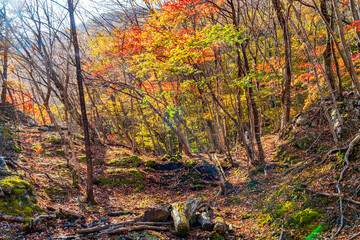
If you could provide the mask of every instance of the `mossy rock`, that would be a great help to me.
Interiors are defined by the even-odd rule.
[[[32,194],[32,191],[30,183],[24,180],[22,180],[18,177],[14,176],[10,176],[12,177],[7,177],[0,180],[0,187],[3,191],[6,194],[11,195],[13,194],[18,195],[20,195],[15,193],[20,193],[21,196],[24,193]]]
[[[129,161],[134,165],[132,166],[137,167],[141,166],[142,162],[143,162],[142,158],[141,158],[137,156],[133,155],[134,156],[130,156]]]
[[[161,233],[153,231],[150,232],[144,231],[140,232],[132,232],[123,236],[122,237],[118,239],[130,239],[147,240],[159,240],[163,239],[163,236],[161,234]]]
[[[87,160],[86,156],[80,156],[78,160],[80,161],[78,162],[86,162]]]
[[[140,179],[144,179],[143,173],[136,169],[127,169],[117,168],[113,168],[108,170],[107,169],[106,173],[113,174],[126,174],[130,175],[135,178]]]
[[[286,226],[304,230],[308,232],[312,231],[319,225],[318,222],[323,216],[325,212],[323,211],[325,210],[307,208],[307,209],[300,211],[296,212],[291,219],[290,219],[286,222]]]
[[[145,167],[154,168],[156,168],[158,165],[156,161],[151,159],[146,161],[145,162]]]
[[[65,156],[65,150],[63,149],[58,149],[54,151],[56,152],[56,154],[60,156]]]
[[[278,204],[277,208],[275,210],[277,216],[280,217],[281,217],[287,213],[291,213],[296,205],[295,203],[288,201],[286,201],[286,202],[282,204]]]
[[[119,178],[113,177],[99,177],[101,178],[97,178],[94,182],[94,184],[99,185],[115,187],[118,187],[124,185],[132,185],[137,184],[135,185],[142,184],[142,183],[136,180],[131,179],[127,179],[121,180]]]
[[[30,183],[26,181],[21,179],[17,176],[10,176],[12,177],[7,177],[0,180],[0,188],[4,194],[0,199],[0,212],[9,215],[16,215],[24,217],[33,215],[35,213],[40,211],[40,208],[34,203],[36,203]]]
[[[107,163],[108,166],[119,166],[126,167],[130,165],[130,162],[128,158],[126,157],[122,157],[124,158],[119,158],[113,159],[108,162]]]
[[[129,174],[139,179],[144,179],[144,177],[140,171],[136,169],[130,169],[126,172]]]
[[[61,137],[60,137],[56,135],[51,135],[47,137],[44,140],[44,141],[49,142],[53,144],[58,145],[62,144],[63,141],[62,141]]]

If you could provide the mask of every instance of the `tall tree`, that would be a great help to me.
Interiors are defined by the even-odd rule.
[[[68,9],[70,17],[71,31],[71,37],[74,49],[75,55],[75,60],[77,81],[81,111],[82,119],[82,125],[85,137],[85,151],[87,163],[87,189],[86,194],[87,194],[86,198],[87,202],[91,203],[91,204],[95,203],[93,191],[93,169],[92,156],[90,146],[90,141],[89,128],[86,109],[84,94],[83,81],[81,66],[80,52],[75,21],[74,14],[75,9],[72,0],[68,0]]]
[[[6,11],[6,0],[3,6],[3,11],[2,11],[5,33],[3,37],[3,44],[4,48],[3,55],[3,60],[2,79],[2,84],[1,101],[1,105],[5,106],[4,105],[6,101],[7,84],[8,70],[8,56],[9,52],[8,35],[9,35],[8,22]]]
[[[282,30],[284,42],[285,61],[284,70],[285,74],[283,83],[282,84],[282,92],[281,101],[282,109],[281,126],[282,130],[288,123],[290,118],[291,98],[291,90],[292,74],[291,51],[291,43],[289,25],[285,13],[285,9],[283,5],[280,0],[272,0],[272,3]]]

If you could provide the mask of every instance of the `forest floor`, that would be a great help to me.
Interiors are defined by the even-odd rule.
[[[57,219],[53,226],[48,226],[40,232],[25,234],[20,231],[22,224],[0,221],[0,236],[5,239],[175,239],[173,227],[169,226],[169,231],[161,232],[149,231],[151,235],[133,235],[110,236],[105,233],[95,233],[82,236],[77,234],[75,230],[111,223],[115,223],[134,219],[142,215],[146,208],[166,202],[171,204],[180,201],[185,201],[190,196],[202,196],[211,208],[213,216],[221,216],[233,229],[223,236],[215,235],[211,232],[204,231],[197,227],[191,227],[189,239],[303,239],[311,233],[317,225],[323,228],[322,239],[330,239],[340,224],[339,197],[327,196],[316,193],[336,193],[335,182],[343,164],[326,157],[324,153],[328,152],[332,136],[323,134],[320,124],[313,124],[319,116],[314,114],[308,123],[312,126],[299,128],[286,140],[280,141],[275,134],[268,134],[262,138],[267,164],[265,169],[252,169],[253,180],[249,179],[246,157],[241,149],[234,152],[233,157],[237,166],[231,168],[229,163],[222,160],[224,156],[218,155],[229,181],[233,184],[235,191],[226,196],[216,194],[219,190],[218,183],[212,168],[206,169],[205,163],[201,160],[205,155],[194,159],[184,158],[176,160],[160,159],[149,156],[135,156],[128,149],[112,146],[92,146],[94,158],[94,193],[97,204],[92,206],[84,203],[86,167],[82,145],[80,139],[76,147],[76,155],[79,160],[79,188],[73,185],[73,175],[63,154],[61,141],[53,131],[39,131],[38,127],[21,127],[16,136],[23,149],[18,157],[19,171],[32,184],[39,206],[46,212],[49,208],[70,210],[86,217],[78,220]],[[344,201],[343,206],[344,224],[336,239],[349,239],[360,231],[358,205]],[[350,163],[350,169],[345,174],[341,186],[343,193],[356,201],[360,200],[359,187],[359,159],[357,158]],[[309,132],[313,132],[314,140],[305,143],[297,141],[306,137]],[[117,217],[108,216],[108,212],[126,211],[130,213]],[[323,150],[314,149],[320,138]],[[154,168],[152,160],[155,160],[158,167]],[[314,194],[303,189],[317,192]]]
[[[257,215],[254,211],[262,192],[271,185],[275,185],[274,180],[279,179],[277,171],[270,171],[254,186],[246,186],[250,183],[247,177],[247,163],[244,156],[238,152],[233,156],[239,166],[226,171],[229,180],[241,196],[241,201],[236,197],[236,193],[226,196],[217,195],[219,188],[216,180],[211,176],[212,172],[204,173],[205,177],[195,173],[185,166],[172,170],[156,170],[143,166],[146,161],[153,158],[145,156],[140,157],[141,162],[134,167],[131,162],[129,166],[117,167],[106,164],[115,159],[119,159],[123,156],[133,155],[129,150],[112,146],[107,147],[93,146],[92,151],[94,155],[94,173],[95,179],[103,179],[103,181],[95,180],[94,191],[97,204],[91,207],[83,201],[85,189],[84,179],[86,179],[86,162],[80,162],[80,180],[84,184],[79,184],[80,190],[72,185],[72,175],[65,158],[59,150],[61,144],[52,143],[47,140],[55,137],[56,132],[42,132],[35,128],[24,128],[23,131],[17,133],[23,149],[19,157],[21,167],[27,171],[21,171],[32,183],[40,207],[44,209],[51,207],[57,209],[61,208],[73,211],[86,216],[84,220],[71,221],[59,219],[54,226],[48,228],[41,232],[24,235],[19,232],[21,224],[1,222],[0,226],[4,229],[0,233],[12,238],[43,239],[57,239],[79,237],[86,239],[100,239],[110,237],[104,234],[95,234],[83,236],[76,235],[76,230],[86,227],[95,226],[106,223],[115,223],[133,219],[142,214],[147,207],[156,205],[166,202],[171,204],[180,201],[185,201],[190,196],[196,197],[201,196],[208,202],[213,210],[213,214],[224,218],[227,224],[232,224],[234,231],[227,235],[225,239],[257,239],[263,235],[264,227],[254,227],[256,223],[256,217],[247,217]],[[264,149],[267,156],[271,157],[276,152],[275,135],[267,135],[264,139]],[[210,238],[212,233],[195,228],[190,231],[189,239],[203,239]],[[166,232],[158,232],[154,235],[167,239],[174,239],[173,230]],[[134,213],[117,217],[108,217],[108,212],[127,211]],[[128,183],[112,181],[114,176],[120,179],[131,179]],[[135,177],[127,172],[137,169],[141,175]],[[83,150],[80,146],[77,152],[77,158],[81,158]],[[113,169],[121,169],[120,174],[111,175]],[[42,146],[42,150],[37,152],[38,146]],[[224,169],[230,165],[224,162]],[[179,161],[185,163],[185,158]],[[193,160],[199,162],[198,158]],[[156,160],[161,164],[161,160]],[[108,177],[110,182],[106,182]]]

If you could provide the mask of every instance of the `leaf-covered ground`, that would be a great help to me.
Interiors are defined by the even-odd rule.
[[[106,147],[92,146],[94,157],[94,188],[97,204],[93,206],[86,205],[83,200],[85,190],[86,166],[81,140],[77,140],[76,155],[79,160],[79,171],[78,188],[73,185],[73,175],[63,154],[61,141],[54,132],[41,131],[36,127],[30,128],[24,127],[16,135],[23,148],[19,156],[19,172],[32,183],[39,206],[46,212],[48,207],[67,209],[86,216],[84,220],[57,219],[54,226],[49,226],[43,231],[25,235],[20,231],[23,224],[0,222],[0,235],[7,239],[53,239],[77,237],[85,239],[105,239],[118,237],[99,233],[83,236],[76,235],[76,230],[83,228],[135,219],[141,215],[147,207],[157,205],[164,202],[173,203],[186,200],[190,196],[202,196],[211,207],[213,216],[222,216],[232,229],[224,236],[218,236],[195,227],[191,229],[189,239],[278,239],[281,234],[282,239],[303,239],[316,229],[321,233],[321,239],[330,238],[335,232],[340,223],[339,198],[326,196],[308,191],[324,193],[336,193],[335,185],[336,179],[344,164],[334,156],[325,158],[323,154],[329,151],[331,139],[321,131],[321,122],[304,129],[301,123],[288,134],[287,140],[281,141],[274,135],[267,135],[262,139],[268,164],[264,168],[251,170],[252,179],[248,178],[247,158],[241,148],[232,154],[237,166],[231,167],[227,161],[221,161],[227,177],[234,186],[234,191],[226,196],[218,195],[218,181],[212,169],[200,168],[206,164],[202,161],[206,156],[189,159],[185,157],[171,156],[162,159],[149,156],[137,156],[125,149],[111,146]],[[359,231],[359,205],[343,200],[344,225],[336,239],[348,239]],[[341,185],[344,196],[359,201],[359,160],[354,158],[351,163],[351,167],[345,174]],[[151,232],[153,238],[177,239],[173,233],[173,226],[166,232]],[[132,213],[117,217],[109,217],[108,212],[127,211]],[[139,235],[127,235],[128,239],[136,239]],[[150,239],[149,235],[143,235],[141,239]],[[220,160],[225,158],[221,155],[216,155]],[[314,133],[308,137],[309,132]]]

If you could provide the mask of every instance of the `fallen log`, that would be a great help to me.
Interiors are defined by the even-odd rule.
[[[120,223],[106,225],[94,227],[82,229],[77,230],[77,234],[85,234],[97,232],[111,228],[113,228],[126,225],[135,223],[135,221],[131,220],[133,221],[118,222]]]
[[[85,216],[74,212],[69,210],[64,210],[66,209],[59,208],[59,210],[57,214],[60,218],[67,218],[80,219],[85,218]]]
[[[21,217],[19,217],[8,215],[0,215],[0,220],[6,221],[9,222],[25,222],[25,219]]]
[[[160,226],[156,226],[140,225],[141,226],[137,226],[125,227],[117,228],[107,232],[109,234],[118,234],[126,232],[137,231],[147,230],[160,231],[164,231],[168,230],[168,228]]]
[[[113,217],[125,215],[138,215],[140,214],[136,212],[126,211],[121,211],[119,212],[108,212],[107,215]]]
[[[227,230],[227,228],[226,224],[222,218],[221,217],[217,217],[215,220],[214,229],[214,231],[220,234],[224,234]]]
[[[190,230],[190,225],[188,220],[185,214],[184,208],[179,204],[181,203],[175,203],[171,212],[171,216],[173,217],[175,229],[175,234],[181,237],[184,237],[188,235]]]
[[[89,228],[77,230],[77,234],[86,234],[103,231],[104,232],[108,232],[119,227],[122,227],[126,225],[148,226],[160,226],[171,225],[174,223],[170,222],[139,222],[131,221],[127,221],[125,222],[121,222],[119,223],[106,225]]]
[[[214,224],[211,221],[209,214],[206,212],[202,212],[199,216],[198,221],[202,228],[203,229],[206,231],[211,231],[213,227]]]
[[[192,225],[196,222],[195,216],[194,218],[196,212],[202,204],[203,200],[201,197],[197,198],[194,199],[194,198],[190,196],[187,201],[184,208],[185,215],[188,220],[191,226]]]

